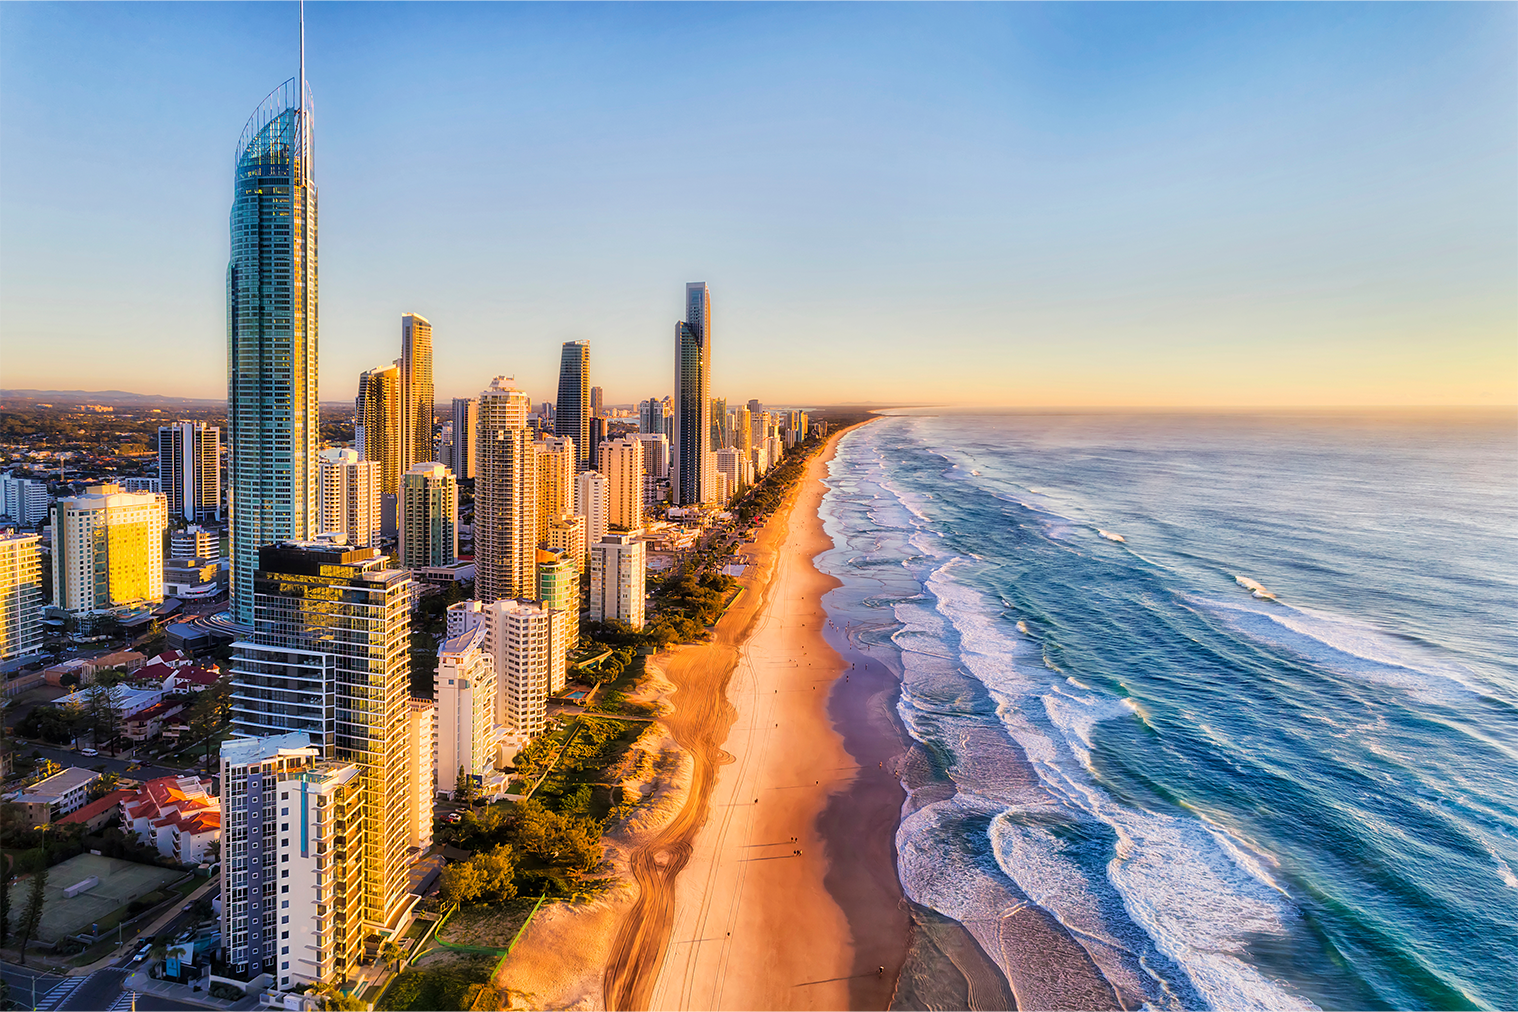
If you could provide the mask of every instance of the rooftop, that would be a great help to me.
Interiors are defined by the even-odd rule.
[[[79,787],[87,785],[100,777],[100,774],[88,769],[76,768],[69,768],[24,789],[22,801],[38,801],[50,798],[60,798]]]
[[[226,741],[221,745],[221,758],[230,765],[244,765],[274,758],[280,755],[296,753],[315,756],[317,750],[311,746],[309,734],[303,730],[258,738],[239,738]]]

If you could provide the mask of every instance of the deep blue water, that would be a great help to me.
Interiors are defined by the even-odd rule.
[[[959,791],[946,801],[909,797],[897,840],[903,886],[911,899],[963,922],[996,959],[987,898],[1008,882],[1065,925],[1124,996],[1162,1008],[1518,1008],[1518,430],[1512,420],[1068,415],[887,417],[846,435],[832,464],[823,517],[837,547],[818,562],[846,584],[826,599],[832,618],[902,674],[901,716],[910,734],[942,758]],[[997,778],[1030,762],[1035,776]]]

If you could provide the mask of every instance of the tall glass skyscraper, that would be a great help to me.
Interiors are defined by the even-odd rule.
[[[563,343],[557,401],[555,407],[554,432],[555,436],[567,436],[573,440],[577,455],[577,468],[588,466],[590,450],[589,422],[591,415],[589,341],[573,341]]]
[[[710,381],[711,353],[711,310],[709,290],[704,282],[687,283],[686,294],[687,312],[685,321],[676,324],[676,345],[673,407],[672,486],[674,501],[678,506],[705,502],[709,489],[711,426]]]
[[[430,322],[418,315],[409,313],[402,316],[401,358],[399,362],[402,409],[400,474],[408,472],[415,463],[433,461],[434,398],[432,332]]]
[[[313,104],[302,73],[273,91],[250,117],[237,146],[230,225],[231,255],[227,274],[229,475],[232,492],[232,616],[243,625],[253,622],[253,583],[260,548],[283,540],[311,538],[318,521],[316,452],[319,434],[317,368],[317,193],[313,180]]]

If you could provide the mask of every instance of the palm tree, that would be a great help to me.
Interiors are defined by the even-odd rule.
[[[385,942],[380,946],[379,957],[393,972],[398,970],[403,963],[404,953],[398,944],[393,939]]]
[[[147,957],[150,967],[161,964],[167,960],[169,953],[169,946],[163,941],[155,940],[148,950]]]
[[[326,981],[317,983],[315,989],[322,997],[322,1008],[331,1012],[367,1012],[368,1005],[355,996],[342,991],[337,984]]]

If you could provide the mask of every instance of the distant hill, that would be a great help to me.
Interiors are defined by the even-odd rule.
[[[99,391],[67,390],[3,389],[0,393],[0,401],[11,402],[41,402],[57,404],[96,404],[114,406],[146,406],[173,405],[207,407],[225,404],[225,398],[189,398],[150,394],[143,394],[114,390]]]

